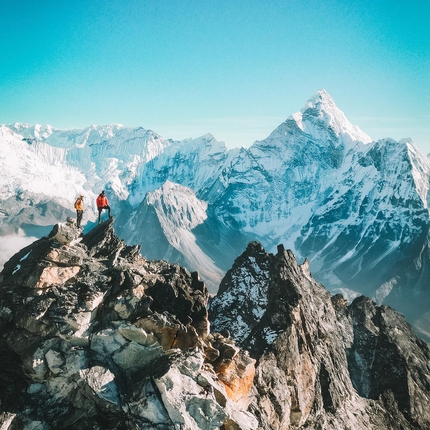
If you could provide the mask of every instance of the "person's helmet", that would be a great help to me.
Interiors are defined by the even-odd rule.
[[[101,193],[101,194],[105,194],[105,193],[104,189]]]

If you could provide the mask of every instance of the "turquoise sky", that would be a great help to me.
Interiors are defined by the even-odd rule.
[[[6,0],[1,2],[0,25],[0,123],[21,122],[47,124],[64,129],[81,128],[94,124],[118,123],[152,129],[163,136],[178,139],[197,136],[210,132],[219,140],[224,140],[229,147],[248,146],[255,140],[264,138],[291,114],[299,110],[318,89],[325,88],[350,120],[374,139],[412,137],[424,152],[430,153],[430,0],[362,0],[358,1],[320,0],[213,1],[203,0],[86,0]]]

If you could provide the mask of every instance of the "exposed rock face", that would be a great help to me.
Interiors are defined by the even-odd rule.
[[[349,307],[341,295],[333,296],[312,278],[306,262],[299,266],[292,252],[279,247],[277,255],[268,254],[258,242],[252,242],[227,274],[207,312],[208,292],[196,273],[163,261],[148,261],[141,256],[138,247],[128,246],[115,235],[110,221],[101,224],[84,236],[69,219],[65,224],[56,225],[50,235],[23,249],[6,263],[0,277],[0,429],[162,429],[186,430],[215,429],[225,430],[350,429],[430,429],[430,353],[426,344],[415,336],[402,316],[387,306],[379,307],[369,299],[360,296]]]
[[[218,295],[211,302],[209,311],[213,331],[228,332],[240,347],[248,350],[257,363],[252,399],[248,410],[258,417],[260,429],[399,429],[430,428],[430,418],[427,406],[430,400],[430,354],[427,345],[416,336],[402,316],[387,306],[379,307],[368,298],[359,297],[348,307],[342,296],[331,297],[324,287],[313,279],[309,271],[307,262],[298,265],[292,253],[278,246],[278,255],[268,254],[259,243],[253,242],[237,260],[222,282]]]
[[[127,246],[116,237],[109,221],[101,224],[83,237],[71,222],[56,226],[50,235],[23,249],[7,262],[0,276],[0,429],[200,429],[253,429],[257,428],[257,419],[246,410],[255,370],[255,360],[224,336],[210,334],[206,307],[208,296],[206,288],[195,273],[191,274],[184,268],[161,261],[148,261],[140,256],[138,247]]]
[[[388,306],[377,307],[370,299],[362,296],[356,299],[349,307],[349,316],[354,338],[352,342],[347,340],[346,349],[352,381],[359,394],[367,398],[376,399],[390,390],[400,409],[409,422],[418,424],[419,428],[429,428],[430,424],[429,396],[430,382],[430,354],[426,344],[414,335],[403,317]],[[339,305],[336,310],[339,314]],[[336,302],[336,296],[332,299]]]

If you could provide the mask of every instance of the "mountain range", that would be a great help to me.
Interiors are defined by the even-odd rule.
[[[379,304],[388,304],[403,313],[424,339],[430,339],[430,292],[429,211],[430,161],[409,138],[397,142],[388,138],[375,142],[357,127],[351,124],[326,91],[320,90],[296,113],[291,116],[262,141],[257,141],[249,148],[229,149],[210,134],[180,141],[165,139],[149,130],[119,126],[92,126],[83,130],[61,131],[48,126],[17,124],[0,127],[0,233],[5,239],[14,235],[41,237],[57,222],[74,215],[73,202],[79,193],[86,197],[86,232],[95,225],[95,197],[103,189],[107,192],[115,219],[115,232],[128,243],[140,244],[143,257],[174,262],[198,272],[212,293],[216,292],[223,276],[251,241],[257,240],[271,253],[281,244],[292,251],[299,261],[308,260],[311,274],[334,293],[340,292],[350,301],[363,293]]]

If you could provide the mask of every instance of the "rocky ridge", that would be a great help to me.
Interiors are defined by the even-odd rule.
[[[252,358],[256,359],[256,372],[249,411],[258,417],[261,429],[412,429],[430,428],[430,414],[426,406],[430,399],[430,352],[428,346],[417,337],[403,317],[388,306],[379,306],[364,296],[357,297],[350,306],[341,295],[331,296],[326,289],[312,278],[307,260],[300,266],[292,253],[279,246],[277,255],[267,253],[258,242],[252,242],[237,260],[222,282],[217,296],[211,301],[209,309],[212,330],[227,333],[241,347],[249,351]]]
[[[193,274],[180,266],[161,261],[149,261],[140,256],[138,247],[129,247],[115,236],[110,220],[101,224],[82,237],[70,218],[68,223],[56,225],[51,233],[18,253],[6,264],[0,276],[0,364],[0,428],[5,429],[170,429],[257,428],[257,420],[247,410],[247,395],[251,387],[254,374],[254,360],[230,340],[210,333],[206,306],[208,295],[205,285]]]
[[[70,218],[67,223],[56,225],[52,232],[19,252],[7,262],[0,278],[0,429],[219,429],[223,430],[346,429],[422,429],[430,427],[430,413],[427,407],[430,397],[430,351],[426,344],[415,335],[403,317],[388,306],[378,306],[367,297],[358,297],[349,307],[342,295],[333,296],[311,276],[307,260],[299,266],[292,252],[279,246],[277,255],[269,253],[257,242],[251,242],[223,279],[217,296],[209,300],[207,289],[197,275],[176,264],[142,258],[138,246],[128,246],[114,234],[111,221],[105,221],[84,236]]]

